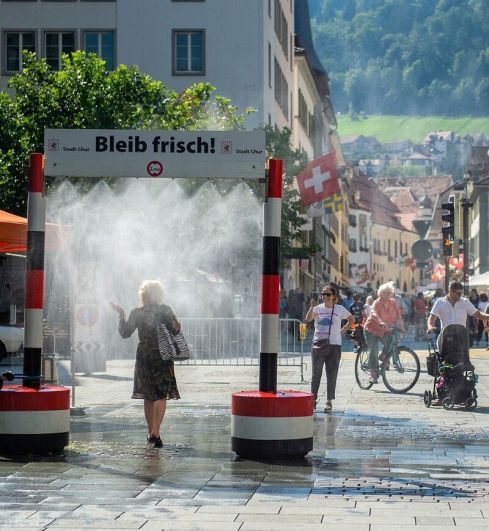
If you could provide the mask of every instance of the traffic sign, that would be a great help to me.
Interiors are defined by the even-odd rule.
[[[416,259],[417,262],[426,262],[430,260],[433,256],[433,248],[431,243],[427,240],[422,240],[422,239],[414,242],[411,249],[412,256]]]

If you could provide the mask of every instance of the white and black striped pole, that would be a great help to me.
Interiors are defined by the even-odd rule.
[[[25,387],[39,388],[40,384],[43,338],[43,309],[44,287],[44,261],[46,205],[43,166],[43,154],[33,153],[30,160],[28,206],[28,221],[25,290],[25,316],[24,323],[25,327],[23,372],[25,377],[24,382]]]
[[[263,262],[261,288],[261,323],[259,391],[244,391],[232,394],[232,420],[231,424],[232,448],[239,456],[251,458],[282,458],[306,455],[313,447],[313,398],[311,394],[294,391],[277,391],[277,362],[279,346],[279,292],[280,288],[279,273],[283,164],[281,160],[269,160],[266,200],[264,206],[263,243]]]
[[[266,198],[264,206],[263,235],[263,261],[261,283],[261,325],[259,390],[263,392],[270,392],[275,393],[277,389],[277,367],[279,320],[279,291],[280,287],[279,274],[282,192],[282,160],[269,160],[268,184]]]
[[[27,248],[26,259],[24,350],[23,375],[14,375],[23,379],[23,385],[5,385],[0,388],[0,453],[47,452],[60,451],[69,443],[70,405],[69,389],[63,387],[41,385],[41,377],[43,329],[44,267],[45,218],[46,205],[43,166],[44,160],[43,154],[31,154],[29,177]]]

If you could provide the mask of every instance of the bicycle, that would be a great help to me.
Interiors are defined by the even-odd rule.
[[[397,332],[398,337],[392,353],[388,353],[382,352],[379,358],[379,373],[386,388],[393,393],[400,394],[405,393],[412,389],[417,382],[420,374],[420,362],[416,352],[409,348],[399,344],[401,337],[400,333],[398,329],[393,329],[393,332]],[[351,337],[357,343],[355,365],[355,376],[358,386],[363,390],[369,390],[374,384],[371,380],[371,376],[368,361],[369,353],[361,325],[357,325]]]

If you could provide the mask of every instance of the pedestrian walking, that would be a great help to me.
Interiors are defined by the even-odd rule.
[[[470,338],[470,347],[474,344],[478,344],[477,338],[478,336],[478,320],[473,316],[469,316]],[[471,288],[469,296],[469,300],[477,310],[479,303],[479,296],[478,292],[476,288]]]
[[[364,324],[370,314],[374,300],[374,296],[368,295],[370,296],[367,296],[365,304],[363,310],[363,315],[362,324]]]
[[[442,329],[451,324],[458,324],[467,327],[467,319],[470,317],[474,319],[480,319],[486,322],[489,320],[489,314],[482,312],[475,307],[469,298],[464,297],[464,287],[462,283],[458,281],[453,281],[449,287],[449,292],[447,296],[439,298],[432,307],[428,321],[428,333],[435,331],[435,325],[437,317],[440,321]]]
[[[132,399],[144,399],[144,412],[148,429],[147,442],[160,449],[163,445],[160,429],[166,410],[167,399],[180,399],[176,380],[173,361],[162,361],[158,344],[157,325],[163,322],[172,334],[177,334],[180,329],[180,324],[169,306],[162,304],[163,296],[163,288],[160,282],[148,280],[142,283],[139,289],[141,305],[131,311],[126,321],[124,309],[118,304],[110,303],[119,316],[119,323],[118,328],[120,335],[124,338],[129,338],[137,328],[139,339],[137,348]]]
[[[420,341],[425,339],[426,329],[426,305],[424,297],[422,292],[419,292],[414,302],[414,309],[415,331],[415,340]]]
[[[488,298],[486,293],[481,293],[479,296],[479,302],[477,307],[481,312],[485,312],[488,304]],[[485,328],[483,320],[478,320],[477,333],[477,341],[479,345],[482,339],[484,332],[484,328]],[[486,337],[485,345],[487,348],[487,332]]]
[[[350,313],[354,316],[355,322],[355,324],[360,324],[362,323],[364,304],[361,299],[361,295],[359,294],[355,294],[353,298],[354,302],[350,307],[349,309]]]
[[[332,409],[332,401],[335,397],[337,377],[341,354],[342,334],[346,333],[354,322],[354,316],[343,306],[335,303],[337,292],[335,286],[327,285],[322,290],[321,294],[323,302],[319,304],[317,300],[312,297],[305,320],[309,322],[314,320],[314,333],[311,352],[312,364],[311,392],[314,397],[314,408],[318,401],[318,395],[323,369],[325,367],[327,390],[327,399],[325,404],[324,411],[329,413]],[[341,320],[347,320],[345,326],[341,327]]]

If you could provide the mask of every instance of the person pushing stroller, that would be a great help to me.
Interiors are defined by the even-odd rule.
[[[425,405],[430,406],[433,399],[438,401],[447,409],[451,409],[456,404],[464,404],[467,409],[474,409],[477,405],[477,393],[475,388],[476,378],[469,354],[466,323],[468,316],[473,316],[483,320],[489,319],[489,315],[481,312],[475,308],[467,298],[463,297],[463,285],[459,282],[451,282],[447,296],[437,300],[433,306],[428,321],[428,333],[432,334],[435,330],[436,318],[440,319],[441,325],[441,332],[437,339],[438,351],[431,356],[434,365],[428,368],[428,373],[434,377],[433,392],[426,391],[424,397]],[[431,339],[429,339],[430,351],[432,347]]]
[[[427,325],[428,333],[433,334],[436,329],[436,320],[440,318],[441,330],[450,325],[456,324],[467,327],[467,317],[471,316],[484,321],[489,320],[489,314],[482,312],[472,305],[469,299],[463,296],[464,292],[464,288],[462,282],[455,281],[450,284],[448,295],[437,299],[430,312]],[[438,346],[440,350],[440,336],[438,339]]]

